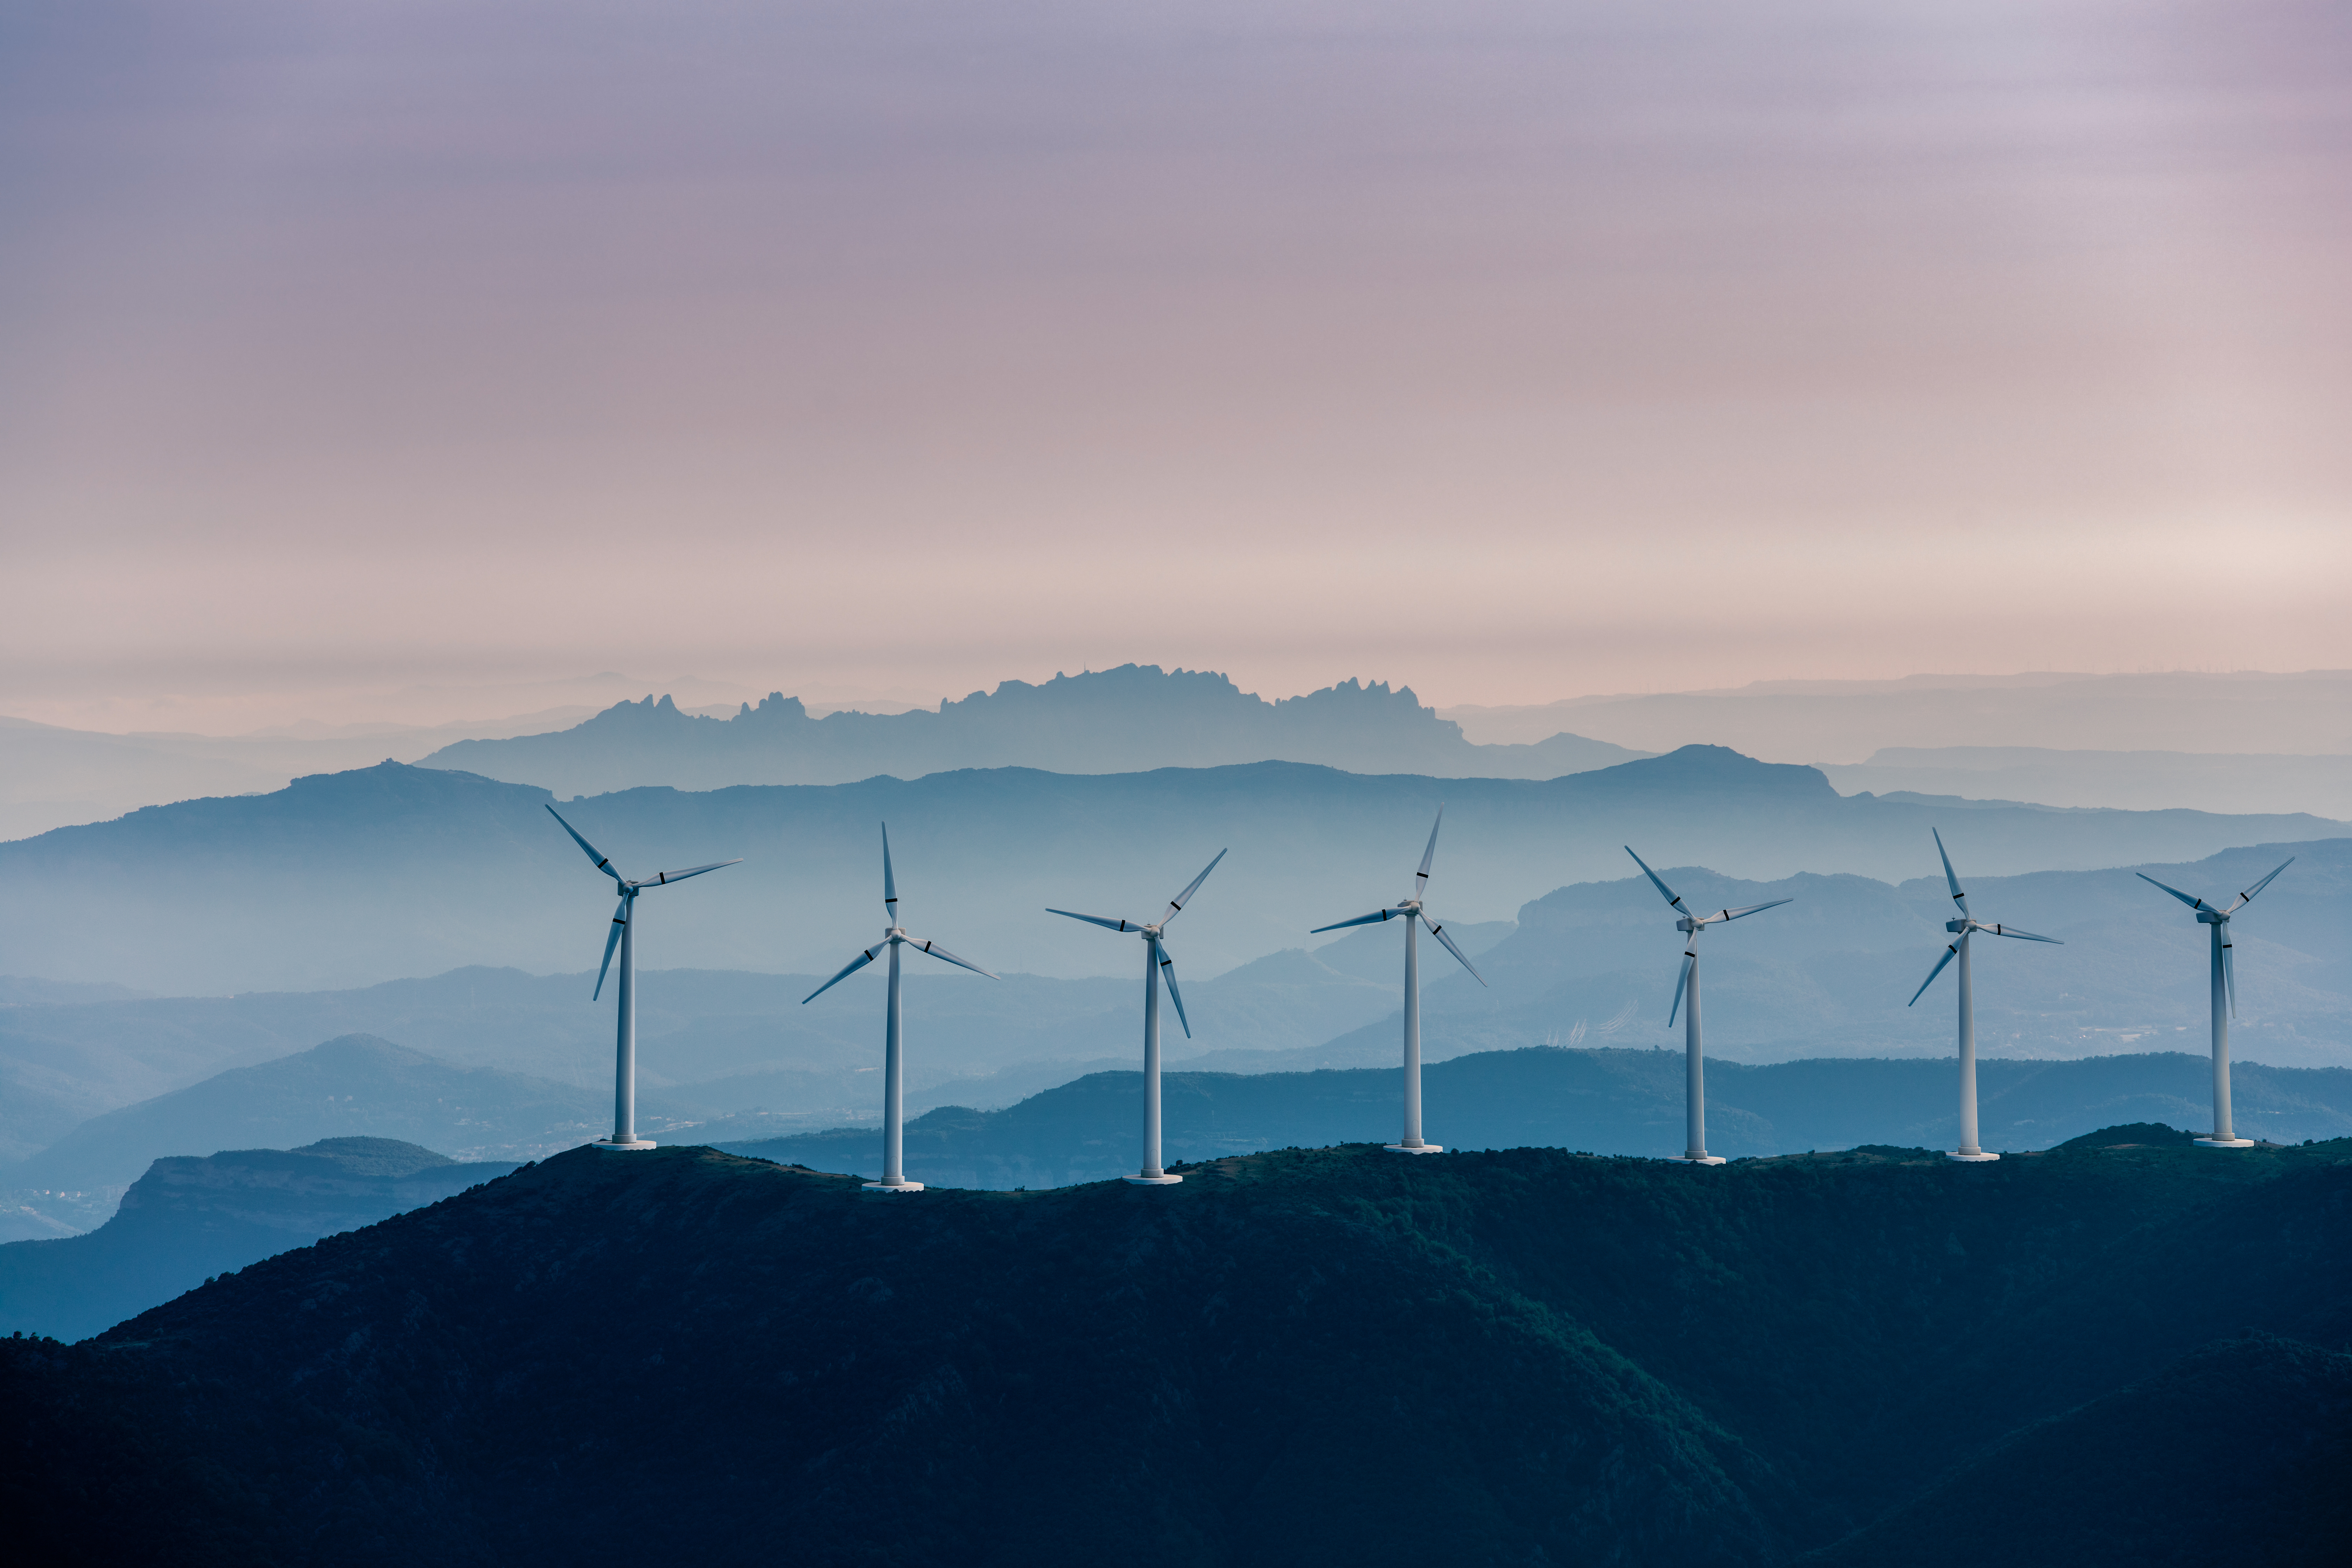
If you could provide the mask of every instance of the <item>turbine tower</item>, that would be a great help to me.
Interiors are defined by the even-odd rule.
[[[595,1141],[593,1146],[615,1150],[646,1150],[655,1147],[654,1141],[636,1138],[635,1125],[635,1029],[633,934],[635,900],[641,891],[674,883],[740,862],[736,859],[658,874],[653,879],[639,880],[624,878],[606,858],[550,805],[546,807],[599,869],[615,880],[620,895],[592,1000],[600,996],[602,984],[611,967],[616,944],[620,952],[617,999],[614,1129],[609,1138]]]
[[[1139,933],[1145,942],[1144,1038],[1144,1100],[1143,1159],[1140,1173],[1123,1177],[1129,1183],[1150,1185],[1176,1184],[1182,1176],[1166,1173],[1161,1166],[1159,986],[1163,975],[1187,1038],[1190,1034],[1171,957],[1166,953],[1162,938],[1165,928],[1177,916],[1224,856],[1223,848],[1209,864],[1171,902],[1158,921],[1148,925],[1051,909],[1046,910],[1118,931]]]
[[[1956,955],[1958,959],[1958,1047],[1959,1064],[1959,1146],[1946,1155],[1950,1160],[1969,1163],[1995,1162],[2000,1157],[1979,1148],[1976,1084],[1970,950],[1970,936],[1979,931],[1997,936],[2058,944],[2059,941],[1997,924],[1974,921],[1938,833],[1932,828],[1951,896],[1959,913],[1945,926],[1956,937],[1906,1006],[1913,1005]]]
[[[1394,906],[1314,930],[1309,934],[1398,919],[1405,920],[1403,1016],[1403,1123],[1401,1142],[1384,1147],[1392,1152],[1412,1154],[1443,1152],[1443,1147],[1423,1142],[1422,1135],[1421,1064],[1421,1027],[1416,926],[1425,923],[1433,936],[1485,986],[1486,983],[1465,954],[1425,910],[1424,895],[1444,811],[1441,805],[1410,896]]]
[[[2240,894],[2229,908],[2217,910],[2201,900],[2140,873],[2135,873],[2193,909],[2196,920],[2210,930],[2210,993],[2213,1129],[2210,1136],[2194,1140],[2200,1145],[2215,1148],[2252,1148],[2253,1141],[2235,1138],[2231,1112],[2228,1020],[2234,1012],[2234,966],[2228,928],[2231,917],[2291,864],[2294,857]]]
[[[884,1096],[884,1167],[881,1181],[864,1184],[866,1190],[890,1192],[919,1192],[924,1184],[905,1180],[903,1167],[903,1070],[900,980],[900,948],[909,945],[934,957],[992,979],[1000,978],[929,942],[911,938],[900,924],[886,822],[882,826],[884,905],[887,923],[881,942],[861,953],[803,1001],[804,1005],[847,976],[873,963],[886,949],[888,956]]]
[[[1697,937],[1706,926],[1725,922],[1792,901],[1782,899],[1701,917],[1696,915],[1627,845],[1626,850],[1678,915],[1675,928],[1685,935],[1685,949],[1668,1023],[1670,1028],[1676,1011],[1684,1009],[1686,992],[1688,1007],[1685,1010],[1686,1061],[1686,1151],[1680,1158],[1690,1163],[1710,1165],[1726,1163],[1723,1158],[1710,1155],[1706,1150],[1703,1058]]]

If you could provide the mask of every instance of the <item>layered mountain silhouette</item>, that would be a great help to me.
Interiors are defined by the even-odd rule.
[[[620,703],[566,731],[507,739],[460,741],[430,754],[421,763],[581,795],[660,784],[698,791],[747,784],[838,784],[885,774],[906,778],[965,768],[1027,767],[1065,773],[1109,773],[1278,760],[1324,764],[1357,773],[1549,779],[1651,754],[1562,732],[1526,744],[1474,745],[1407,689],[1351,679],[1300,697],[1268,700],[1242,691],[1223,674],[1131,665],[1034,684],[1016,680],[929,709],[888,715],[844,710],[812,719],[800,700],[776,692],[727,720],[682,712],[667,696]]]
[[[383,1138],[344,1137],[320,1141],[297,1149],[247,1149],[199,1157],[158,1158],[123,1196],[119,1210],[99,1229],[82,1237],[0,1244],[0,1332],[36,1333],[68,1340],[79,1339],[182,1294],[215,1275],[444,1198],[513,1171],[513,1162],[462,1163],[411,1143]]]
[[[2064,1560],[2091,1568],[2141,1563],[2152,1516],[2174,1555],[2282,1561],[2341,1513],[2340,1488],[2310,1489],[2343,1438],[2343,1373],[2329,1350],[2352,1333],[2338,1264],[2352,1231],[2352,1143],[2217,1155],[2130,1139],[1969,1168],[1894,1147],[1700,1169],[1531,1149],[1404,1161],[1366,1145],[1215,1161],[1175,1185],[877,1198],[848,1179],[695,1149],[567,1153],[429,1208],[245,1268],[79,1346],[0,1340],[1,1487],[16,1547],[41,1561],[555,1563],[652,1536],[679,1558],[728,1558],[782,1543],[809,1562],[1319,1564],[1380,1561],[1770,1564],[1858,1538],[1872,1563],[1950,1562],[1946,1543],[1899,1527],[1906,1505],[1927,1525],[2017,1489],[2028,1523],[2053,1494],[2035,1460],[2071,1462],[2088,1480]],[[2202,1511],[2175,1496],[2227,1411],[2186,1419],[2188,1395],[2234,1378],[2289,1430],[2256,1430]],[[2065,1424],[2108,1451],[2070,1449]]]
[[[1308,928],[1403,898],[1438,806],[1447,811],[1431,896],[1444,919],[1495,920],[1568,882],[1623,879],[1629,842],[1658,866],[1699,866],[1749,880],[1843,872],[1895,881],[1937,874],[1930,827],[1940,825],[1966,877],[2193,860],[2232,846],[2313,841],[2345,830],[2315,818],[1950,806],[1838,795],[1816,769],[1760,763],[1715,747],[1542,781],[1370,776],[1287,762],[1087,777],[1006,768],[836,785],[634,790],[565,805],[572,824],[632,875],[740,856],[744,863],[638,901],[638,962],[645,966],[831,973],[880,931],[878,825],[889,821],[908,921],[989,969],[1067,975],[1138,973],[1141,945],[1073,925],[1045,909],[1150,917],[1221,847],[1232,851],[1170,936],[1180,973],[1199,979],[1305,941]],[[440,770],[388,765],[305,779],[271,795],[183,803],[0,846],[0,876],[44,893],[0,906],[0,949],[16,970],[181,994],[346,987],[476,963],[573,972],[594,963],[612,912],[608,884],[548,816],[546,790]]]
[[[1669,1158],[1685,1149],[1684,1059],[1678,1052],[1538,1048],[1458,1056],[1423,1069],[1423,1115],[1431,1137],[1455,1150],[1549,1146],[1597,1153]],[[1737,1159],[1883,1143],[1952,1147],[1957,1136],[1957,1070],[1952,1060],[1805,1060],[1758,1066],[1708,1064],[1708,1149]],[[1138,1165],[1142,1099],[1139,1071],[1094,1073],[993,1112],[946,1106],[912,1119],[903,1131],[909,1179],[951,1187],[1048,1187],[1115,1178]],[[1400,1121],[1401,1070],[1395,1067],[1250,1075],[1179,1070],[1162,1075],[1163,1146],[1170,1159],[1194,1163],[1276,1148],[1394,1140]],[[2210,1126],[2210,1059],[2170,1053],[2060,1061],[1988,1058],[1978,1064],[1982,1142],[1994,1150],[2043,1150],[2126,1117],[2184,1126]],[[2283,1143],[2352,1137],[2352,1070],[2279,1068],[2241,1062],[2232,1081],[2240,1134]],[[869,1125],[767,1138],[745,1137],[719,1121],[696,1128],[691,1136],[740,1154],[877,1177],[880,1131]]]
[[[275,1061],[226,1070],[190,1087],[100,1115],[5,1173],[11,1188],[97,1189],[125,1184],[157,1158],[231,1145],[268,1148],[348,1137],[437,1143],[469,1160],[526,1158],[598,1135],[610,1118],[611,1089],[590,1090],[497,1069],[460,1066],[369,1036],[351,1034]]]

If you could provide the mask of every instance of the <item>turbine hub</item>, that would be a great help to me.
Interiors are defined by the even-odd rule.
[[[2196,920],[2200,923],[2218,925],[2226,924],[2229,919],[2228,915],[2214,910],[2201,910],[2196,912]]]

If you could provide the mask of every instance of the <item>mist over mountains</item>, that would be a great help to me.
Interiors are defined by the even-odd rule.
[[[885,714],[844,710],[812,719],[801,700],[777,691],[726,720],[682,712],[667,696],[620,703],[566,731],[512,738],[458,741],[427,755],[420,764],[546,786],[561,794],[597,794],[652,784],[699,791],[749,784],[838,784],[885,774],[908,779],[950,770],[1019,767],[1065,773],[1108,773],[1284,760],[1366,773],[1416,773],[1440,777],[1548,778],[1628,761],[1650,753],[1557,732],[1523,744],[1474,745],[1407,689],[1351,679],[1305,695],[1270,701],[1243,691],[1224,674],[1130,665],[1033,684],[1014,679],[929,710]]]
[[[572,823],[631,875],[742,856],[745,863],[639,901],[640,964],[829,973],[878,931],[878,822],[890,821],[909,928],[992,969],[1062,976],[1130,973],[1140,947],[1045,913],[1048,906],[1115,915],[1151,915],[1222,847],[1232,851],[1171,936],[1180,974],[1198,979],[1303,942],[1308,929],[1403,897],[1437,807],[1448,813],[1431,895],[1444,919],[1492,921],[1570,881],[1622,879],[1629,842],[1657,864],[1700,865],[1747,880],[1847,872],[1896,883],[1936,871],[1930,826],[1942,824],[1965,876],[2193,860],[2234,845],[2311,841],[2347,831],[2321,818],[1967,806],[1837,795],[1819,772],[1696,748],[1548,781],[1370,776],[1287,762],[1091,776],[1001,769],[835,785],[635,790],[566,804]],[[44,893],[0,907],[0,949],[22,973],[183,994],[350,987],[476,963],[567,972],[593,963],[610,916],[609,886],[548,816],[549,791],[454,772],[386,764],[303,780],[268,796],[185,802],[0,846],[0,875]]]

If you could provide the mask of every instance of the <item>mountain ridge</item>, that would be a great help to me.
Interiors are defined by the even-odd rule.
[[[567,730],[530,736],[459,741],[425,756],[419,763],[580,794],[652,785],[706,790],[749,784],[843,784],[884,774],[905,778],[962,769],[1014,766],[1084,774],[1284,760],[1368,772],[1538,779],[1613,764],[1650,754],[1562,732],[1528,744],[1475,746],[1406,688],[1351,679],[1301,696],[1269,700],[1244,692],[1224,674],[1131,664],[1034,683],[1014,680],[927,709],[887,715],[844,710],[812,719],[801,700],[777,690],[726,720],[683,712],[667,695],[618,703]]]
[[[1935,871],[1929,829],[1952,815],[1924,805],[1838,796],[1817,771],[1696,749],[1543,782],[1358,774],[1290,762],[1094,776],[988,769],[836,785],[746,785],[703,793],[643,788],[571,803],[565,816],[604,852],[637,872],[741,856],[744,863],[641,905],[640,963],[704,967],[830,972],[860,945],[876,910],[880,821],[890,821],[910,920],[988,968],[1072,976],[1126,969],[1112,947],[1044,912],[1050,907],[1136,911],[1166,898],[1223,846],[1234,850],[1187,914],[1173,951],[1183,973],[1210,973],[1302,942],[1309,925],[1398,899],[1441,805],[1447,816],[1431,897],[1449,920],[1496,918],[1565,882],[1622,877],[1628,842],[1663,864],[1705,864],[1735,878],[1843,872],[1904,881]],[[331,988],[484,962],[553,972],[593,961],[610,908],[596,909],[601,880],[546,815],[551,792],[458,773],[390,764],[302,780],[273,795],[184,803],[0,846],[0,876],[39,880],[46,899],[0,909],[0,944],[18,971],[171,992]],[[2315,818],[1990,808],[1972,811],[1953,852],[1967,875],[2189,860],[2236,844],[2317,840],[2348,829]],[[192,927],[180,911],[201,903],[215,918]]]

